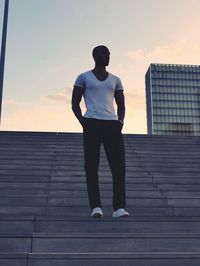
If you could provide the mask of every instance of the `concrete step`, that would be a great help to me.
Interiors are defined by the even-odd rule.
[[[50,176],[51,174],[51,169],[52,168],[48,167],[50,169],[46,170],[44,169],[38,170],[40,169],[35,169],[29,170],[28,168],[26,169],[14,169],[0,170],[0,174],[1,176],[10,175],[21,175],[19,176],[25,175],[38,176],[45,175]]]
[[[0,253],[0,261],[1,265],[6,266],[13,266],[13,259],[15,259],[14,264],[16,266],[56,266],[54,265],[64,266],[68,265],[73,266],[99,266],[104,265],[117,266],[121,266],[125,262],[127,266],[137,265],[138,266],[147,266],[147,260],[149,266],[166,266],[170,265],[183,266],[198,266],[200,257],[199,253],[195,252],[175,252],[170,254],[166,252],[158,253],[150,253],[119,253],[115,254],[101,253],[82,253],[78,254],[66,253],[51,253],[53,254],[45,253]]]
[[[28,215],[45,215],[47,210],[46,206],[13,206],[1,205],[0,208],[0,216],[3,215],[23,215],[21,216]]]
[[[74,233],[33,233],[32,252],[40,252],[49,253],[54,252],[61,253],[59,252],[77,253],[77,245],[79,245],[79,253],[96,252],[105,252],[109,253],[128,252],[174,252],[200,252],[200,235],[195,233],[196,234],[183,234],[173,233],[169,234],[141,233],[140,234],[134,233],[125,233],[121,234],[117,233]]]
[[[141,206],[129,206],[128,204],[128,209],[131,215],[138,216],[168,216],[172,215],[179,216],[200,216],[200,207],[188,207],[164,206],[147,206],[149,207]],[[71,215],[79,217],[84,217],[88,215],[89,211],[88,207],[80,206],[82,207],[76,206],[67,206],[63,207],[59,206],[55,207],[51,206],[52,207],[47,207],[46,214],[47,215],[60,215],[69,216]],[[112,208],[108,206],[104,206],[106,207],[103,207],[105,216],[110,217],[112,212]],[[42,214],[38,214],[36,215],[40,215]],[[26,213],[29,214],[31,213]]]
[[[48,206],[66,206],[66,207],[70,205],[71,206],[86,206],[88,205],[88,201],[87,197],[75,197],[77,198],[71,197],[59,198],[53,197],[49,197],[48,200]],[[157,199],[151,198],[129,198],[128,201],[128,205],[131,206],[146,206],[144,207],[151,206],[155,206],[153,207],[160,206],[168,206],[168,204],[169,200],[165,199],[161,199],[155,198]],[[109,198],[107,198],[101,197],[101,200],[104,206],[110,206],[112,203],[112,193]],[[172,199],[172,202],[176,202],[175,199]],[[0,202],[1,204],[1,199],[5,199],[4,198],[0,198]],[[10,198],[10,202],[12,202],[12,198]],[[16,205],[17,203],[17,198],[16,200]],[[18,201],[21,202],[23,201]]]
[[[138,207],[134,206],[134,207],[129,206],[127,207],[130,213],[130,215],[139,216],[168,216],[173,215],[173,207],[169,206],[148,206],[146,207],[142,206]],[[88,207],[84,206],[78,207],[80,206],[69,206],[71,205],[63,207],[63,206],[52,207],[54,206],[48,207],[47,206],[46,215],[62,215],[70,217],[72,214],[72,216],[81,217],[86,217],[90,215],[90,211]],[[113,211],[111,206],[103,206],[104,215],[107,217],[111,217]],[[197,210],[193,210],[194,212]]]
[[[33,165],[29,165],[24,163],[25,164],[12,164],[2,165],[1,163],[0,167],[0,171],[6,170],[10,171],[11,169],[11,171],[16,170],[17,173],[18,170],[22,171],[26,170],[30,171],[34,170],[32,171],[39,170],[51,170],[52,168],[52,164],[49,163],[48,165],[36,165],[38,164]]]
[[[9,235],[11,236],[0,235],[0,253],[4,252],[11,253],[17,253],[19,252],[23,253],[27,253],[31,251],[31,234],[29,233],[28,235],[24,233],[13,233]]]
[[[31,220],[24,220],[27,218],[18,217],[14,217],[13,216],[14,220],[9,218],[4,217],[4,220],[1,216],[0,223],[0,235],[4,233],[4,234],[8,233],[10,234],[20,233],[29,234],[35,231],[35,222],[34,218]]]
[[[38,197],[47,197],[47,196],[51,198],[68,198],[73,197],[77,198],[78,197],[81,201],[81,198],[87,198],[87,192],[86,188],[81,190],[63,190],[59,190],[51,189],[51,191],[48,187],[44,190],[38,189],[28,189],[24,188],[18,189],[14,188],[9,190],[7,189],[0,189],[0,198],[6,198],[11,197],[15,198],[16,196],[20,198],[23,197],[29,197],[33,198]],[[127,190],[126,193],[127,197],[132,198],[162,198],[161,191],[153,190],[139,190],[141,191],[135,190]],[[112,196],[112,191],[105,190],[101,190],[101,196],[104,198],[111,198]]]
[[[41,202],[39,205],[35,205],[33,201],[26,203],[18,201],[14,203],[12,202],[10,203],[6,202],[6,204],[0,206],[0,215],[5,215],[5,214],[9,215],[13,214],[18,215],[45,215],[43,214],[52,215],[68,215],[69,217],[72,215],[79,217],[84,217],[89,215],[88,203],[86,202],[82,204],[77,202],[71,202],[65,205],[52,203],[41,205]],[[161,203],[157,202],[152,205],[147,201],[144,203],[140,202],[136,204],[136,203],[128,201],[129,211],[136,216],[163,216],[163,215],[167,216],[171,215],[180,216],[200,216],[200,208],[197,202],[196,204],[192,201],[182,203],[182,200],[178,199],[176,201],[168,200],[169,205],[165,204],[165,202]],[[105,215],[110,216],[112,211],[111,208],[112,200],[107,204],[104,199],[102,200],[104,207]]]
[[[168,198],[168,200],[167,200],[169,205],[172,205],[178,207],[198,207],[196,208],[200,207],[200,198]]]
[[[53,157],[54,153],[54,149],[44,149],[37,147],[39,148],[28,148],[26,149],[22,147],[21,146],[17,148],[17,147],[13,146],[15,147],[11,147],[10,149],[6,148],[1,148],[0,146],[0,152],[4,154],[5,155],[14,155],[14,152],[17,159],[18,157],[18,155],[24,155],[28,154],[27,155],[31,153],[33,155],[52,155]]]
[[[200,171],[200,166],[194,166],[190,167],[189,164],[180,164],[175,166],[171,165],[170,167],[168,166],[162,165],[154,167],[155,166],[145,166],[147,165],[142,166],[142,167],[146,167],[147,170],[151,172],[156,172],[173,173],[181,173],[179,174],[186,173],[199,173]],[[126,170],[133,171],[137,171],[137,170],[136,166],[135,168],[129,168]],[[142,170],[141,169],[141,166],[140,169],[138,166],[138,169]]]
[[[27,159],[27,158],[16,159],[14,158],[6,159],[0,158],[0,165],[4,167],[4,168],[12,165],[13,166],[19,166],[17,167],[24,166],[36,166],[41,167],[45,166],[46,167],[52,165],[52,161],[49,159],[44,159],[42,160],[38,158]],[[63,163],[64,165],[64,162]]]
[[[200,222],[200,217],[196,216],[170,216],[172,215],[166,216],[136,216],[132,214],[132,215],[127,218],[128,219],[122,218],[116,219],[112,217],[112,208],[109,208],[109,212],[108,213],[108,208],[103,208],[104,214],[106,210],[108,215],[107,217],[105,214],[102,219],[95,219],[90,216],[91,212],[88,208],[85,216],[80,217],[76,215],[70,215],[72,216],[66,215],[45,215],[47,214],[41,215],[33,215],[5,214],[0,214],[0,220],[3,221],[35,221],[33,222],[40,221],[72,221],[86,221],[101,222],[105,221],[109,222],[141,222],[139,221],[146,222],[158,222],[156,221],[163,222]],[[130,213],[130,208],[129,211]]]
[[[153,182],[157,184],[177,184],[181,185],[179,184],[186,185],[191,185],[193,184],[200,185],[200,179],[197,178],[199,177],[194,178],[190,178],[190,176],[187,177],[189,178],[185,178],[177,177],[176,178],[170,177],[155,177],[153,178]]]
[[[198,207],[193,207],[189,206],[191,207],[175,207],[173,208],[173,212],[175,216],[199,216],[200,214],[200,208]]]
[[[150,165],[157,164],[161,164],[165,165],[166,164],[170,164],[172,167],[175,164],[185,163],[186,164],[198,164],[200,161],[200,159],[198,158],[187,158],[189,157],[182,158],[178,158],[180,157],[173,158],[165,156],[164,157],[162,156],[157,157],[153,156],[144,156],[142,157],[138,157],[143,164],[147,166]]]
[[[165,177],[172,178],[176,177],[189,178],[187,177],[192,178],[197,178],[199,177],[199,173],[197,172],[190,172],[192,171],[184,172],[173,172],[171,171],[167,172],[157,171],[151,172],[149,171],[151,174],[152,175],[156,178],[157,177]]]
[[[70,167],[74,169],[74,167],[82,167],[84,166],[84,162],[83,157],[77,157],[76,160],[72,161],[68,159],[62,159],[64,158],[57,159],[59,158],[55,157],[54,164],[53,163],[54,169],[56,169],[60,167]],[[126,169],[132,169],[132,167],[142,167],[144,166],[142,162],[137,158],[131,158],[131,160],[126,160]],[[109,169],[109,165],[107,159],[103,160],[105,161],[101,160],[99,164],[99,169],[104,168]]]
[[[28,253],[18,253],[20,252],[14,253],[2,253],[4,252],[0,253],[0,265],[5,266],[27,266],[28,262]]]
[[[144,151],[146,150],[147,151],[150,149],[154,150],[158,149],[158,152],[163,151],[169,151],[167,150],[173,151],[175,150],[180,151],[184,151],[185,153],[185,147],[189,147],[191,151],[196,150],[199,145],[199,143],[195,142],[174,142],[165,142],[167,143],[159,142],[158,143],[154,142],[154,143],[149,140],[149,143],[148,141],[144,142],[145,141],[139,143],[135,142],[135,143],[125,140],[125,143],[130,147],[134,147],[135,150],[139,150],[137,149]]]
[[[2,205],[3,206],[35,206],[46,206],[48,201],[48,198],[46,197],[0,197],[0,209]]]
[[[84,233],[130,233],[198,233],[200,229],[200,225],[199,220],[194,217],[190,219],[185,219],[188,217],[156,217],[158,218],[150,217],[130,217],[127,219],[117,219],[105,217],[99,220],[93,218],[88,215],[88,217],[81,218],[75,217],[70,217],[40,216],[31,218],[15,216],[10,217],[6,216],[0,220],[0,237],[9,237],[14,235],[19,237],[24,236],[28,237],[34,232],[55,232]]]
[[[200,162],[196,163],[196,165],[188,163],[171,164],[171,163],[167,165],[160,163],[160,165],[159,165],[154,166],[142,164],[141,162],[134,165],[126,165],[126,171],[130,172],[137,172],[144,171],[143,167],[144,168],[148,169],[148,171],[171,172],[199,172],[200,168],[199,164]],[[54,164],[53,166],[53,170],[56,171],[70,171],[79,170],[79,169],[83,170],[83,165],[85,164],[81,164],[67,165],[63,163],[63,165],[58,165]],[[14,168],[15,169],[19,168],[22,169],[26,169],[29,167],[30,170],[35,169],[49,169],[47,168],[51,165],[32,165],[32,166],[24,164],[25,165],[14,165],[14,163],[10,169]],[[110,171],[110,169],[109,165],[104,163],[104,164],[99,166],[99,171]],[[8,169],[9,165],[2,165],[1,167],[2,171],[4,169]]]
[[[88,204],[83,206],[70,204],[66,206],[50,206],[46,205],[42,206],[41,205],[37,206],[33,205],[26,206],[22,205],[0,205],[0,216],[3,215],[62,215],[70,217],[71,216],[82,217],[86,217],[91,214],[89,209]],[[165,206],[150,206],[146,205],[144,206],[128,205],[128,209],[131,215],[138,216],[168,216],[172,215],[179,216],[200,216],[200,207],[189,206],[187,207],[182,207],[173,205]],[[111,201],[110,204],[103,206],[105,216],[110,217],[112,213]]]
[[[13,265],[17,266],[86,265],[135,265],[142,266],[160,265],[199,265],[200,261],[200,205],[200,183],[199,178],[200,166],[200,138],[188,136],[160,136],[124,134],[126,154],[126,167],[127,209],[130,213],[130,217],[126,219],[112,219],[112,176],[103,147],[101,147],[101,156],[99,168],[101,197],[104,214],[102,219],[95,219],[90,216],[91,212],[88,202],[84,168],[82,133],[77,133],[18,132],[0,131],[0,265],[7,266]]]
[[[76,176],[85,176],[85,173],[81,170],[74,169],[74,171],[66,170],[67,171],[62,171],[52,170],[51,175],[52,177],[67,176],[65,177]],[[126,173],[126,176],[127,178],[132,177],[137,177],[147,178],[149,177],[149,173],[143,169],[140,168],[140,170],[130,171],[131,172],[127,171]],[[111,176],[111,171],[104,171],[106,170],[100,171],[99,169],[99,176],[107,177]],[[37,172],[32,170],[30,170],[30,174],[32,174],[33,172],[34,175],[38,173]],[[22,170],[24,171],[20,171],[24,174],[26,173],[26,170]],[[48,174],[44,172],[46,171],[42,171],[45,173],[43,174]],[[8,171],[10,172],[9,169]],[[194,175],[196,174],[195,172]]]
[[[116,233],[162,233],[200,233],[200,225],[199,221],[161,221],[154,219],[154,221],[148,220],[143,221],[141,220],[135,220],[134,218],[128,219],[128,222],[121,219],[114,220],[113,218],[107,219],[109,218],[102,218],[99,222],[91,218],[86,220],[65,219],[61,220],[51,218],[50,217],[48,221],[44,216],[43,220],[36,220],[36,227],[35,232],[58,232],[63,233],[61,232],[80,233],[111,233],[109,232]]]
[[[40,166],[33,167],[33,166],[29,168],[28,164],[26,167],[25,165],[21,167],[20,166],[16,166],[18,167],[13,166],[9,168],[9,166],[3,167],[0,170],[0,174],[3,175],[10,174],[14,174],[19,175],[20,173],[24,175],[25,174],[31,175],[31,174],[35,175],[39,175],[42,174],[47,175],[51,174],[51,170],[52,171],[52,175],[67,175],[78,174],[85,175],[84,171],[83,166],[75,167],[71,169],[67,169],[63,170],[62,168],[60,169],[52,169],[52,165],[40,167]],[[134,167],[136,168],[128,169],[127,170],[127,175],[129,176],[132,174],[137,173],[141,175],[142,174],[146,176],[147,175],[146,170],[145,168],[141,167]],[[106,176],[109,174],[110,170],[110,168],[104,169],[106,168],[100,168],[99,171],[99,173],[103,174]]]
[[[0,185],[0,200],[3,196],[4,199],[5,197],[7,198],[11,197],[15,198],[16,196],[20,198],[23,197],[29,197],[33,198],[38,197],[47,197],[49,194],[48,186],[47,185],[46,189],[36,189],[38,188],[32,189],[28,189],[31,187],[26,185],[22,188],[17,188],[13,187],[12,189],[8,189],[2,188]],[[29,188],[26,188],[27,187]]]
[[[80,158],[75,161],[65,160],[54,160],[54,161],[43,159],[44,160],[39,160],[35,158],[29,159],[22,158],[20,159],[4,159],[6,160],[0,159],[0,165],[4,168],[8,167],[9,165],[18,166],[16,167],[25,166],[31,166],[35,167],[38,166],[38,168],[45,166],[45,167],[49,166],[53,164],[54,169],[74,169],[74,167],[78,168],[77,167],[82,169],[84,164],[83,159],[84,158]],[[135,167],[143,167],[142,162],[139,161],[139,160],[135,160],[130,162],[128,160],[126,163],[126,167],[127,169],[131,169]],[[102,168],[109,169],[109,166],[107,161],[101,161],[99,167],[100,170]]]
[[[86,206],[88,205],[88,201],[87,197],[58,197],[60,198],[54,197],[0,197],[0,206],[47,206],[45,205],[52,206]],[[169,201],[176,203],[176,202],[180,204],[180,206],[186,206],[188,205],[191,206],[191,204],[189,205],[189,199],[178,199],[179,200],[174,199],[166,200],[168,199],[152,198],[129,198],[128,202],[129,206],[167,206]],[[112,194],[108,197],[101,197],[102,203],[103,201],[104,206],[109,206],[112,202]],[[194,201],[196,200],[197,201],[196,205],[194,204],[195,207],[199,201],[197,200],[199,199],[194,199]],[[178,202],[182,200],[183,204]],[[185,201],[187,204],[183,205]]]
[[[96,253],[83,253],[79,254],[63,253],[54,253],[50,254],[46,253],[33,253],[29,254],[28,265],[33,266],[56,266],[54,265],[64,266],[68,265],[73,266],[99,266],[103,265],[118,266],[124,265],[129,266],[137,265],[138,266],[167,266],[171,265],[182,266],[199,266],[200,258],[200,254],[196,252],[174,252],[169,254],[168,252],[163,252],[155,253],[157,252],[145,253],[120,253],[122,252],[111,254],[113,253]]]
[[[182,164],[184,164],[184,166],[191,167],[193,168],[194,167],[200,168],[199,164],[200,162],[200,160],[195,160],[197,161],[192,160],[190,161],[182,160],[176,161],[178,160],[174,161],[168,161],[168,160],[163,162],[163,161],[159,160],[161,161],[154,160],[156,161],[152,160],[148,160],[148,161],[143,160],[141,164],[146,167],[161,167],[161,170],[163,166],[166,167],[170,167],[175,168],[173,167],[180,166]]]
[[[36,182],[42,182],[40,183],[49,182],[50,180],[50,175],[25,175],[27,174],[23,175],[15,175],[15,173],[14,173],[10,175],[9,174],[7,175],[1,175],[1,182],[11,182],[9,183],[14,182],[14,183],[19,182],[28,182],[32,183],[33,181]]]
[[[86,182],[83,180],[79,181],[81,182],[71,181],[65,181],[67,182],[53,181],[51,180],[50,188],[53,189],[63,189],[74,190],[78,190],[83,188],[86,189]],[[130,180],[126,181],[126,188],[127,192],[129,189],[130,191],[135,190],[155,190],[157,189],[157,185],[153,183],[131,183],[128,181]],[[107,190],[112,191],[112,183],[110,182],[105,181],[101,180],[99,185],[101,190]]]
[[[111,212],[107,213],[109,214],[108,216],[104,215],[102,219],[95,219],[90,216],[90,209],[86,216],[82,217],[65,215],[38,215],[34,216],[28,215],[24,216],[14,215],[2,215],[0,216],[2,220],[25,220],[46,221],[53,221],[51,220],[58,221],[86,221],[101,222],[105,221],[116,222],[123,222],[121,223],[128,222],[179,222],[200,222],[200,217],[196,216],[173,216],[169,215],[169,216],[165,215],[161,216],[135,216],[133,212],[132,213],[128,218],[122,218],[116,219],[112,217]],[[103,208],[103,211],[105,215],[105,208]],[[109,211],[113,211],[110,207]],[[130,208],[129,211],[130,213]]]
[[[89,204],[84,203],[86,204],[80,207],[81,203],[78,205],[68,203],[70,204],[66,206],[50,206],[46,205],[42,206],[41,205],[37,206],[11,205],[0,205],[0,215],[62,215],[70,217],[70,216],[83,217],[87,217],[89,213],[90,215]],[[137,206],[129,205],[128,208],[131,215],[138,216],[165,216],[174,215],[173,213],[174,209],[173,206]],[[183,216],[191,209],[190,214],[193,214],[193,216],[200,216],[198,208],[193,208],[184,208],[181,213]],[[112,212],[112,203],[110,199],[110,204],[103,207],[105,216],[110,217]],[[179,209],[177,208],[177,214]]]
[[[67,176],[65,175],[51,176],[51,181],[56,182],[56,181],[59,182],[80,182],[84,180],[85,180],[85,175],[80,173],[80,176],[79,174]],[[131,184],[129,183],[136,184],[134,183],[143,184],[152,184],[153,182],[153,178],[148,176],[146,177],[140,176],[142,177],[135,177],[140,175],[139,174],[135,175],[132,177],[126,177],[126,184]],[[110,183],[112,182],[112,178],[111,174],[107,173],[107,177],[101,176],[101,173],[99,173],[99,182]],[[20,180],[24,180],[21,176],[19,179]],[[38,177],[37,177],[38,179],[40,178]],[[196,184],[198,181],[197,179],[197,181]]]
[[[16,160],[18,161],[27,162],[25,161],[30,161],[32,160],[36,162],[41,161],[48,163],[53,160],[53,154],[49,154],[51,155],[45,153],[43,154],[39,154],[39,156],[37,156],[37,153],[35,153],[31,154],[26,152],[22,153],[16,155],[16,152],[10,153],[9,151],[9,154],[1,154],[0,152],[0,159],[1,161],[6,160],[11,162]]]
[[[157,188],[165,191],[167,190],[169,190],[167,191],[172,190],[176,193],[176,192],[178,193],[180,191],[198,191],[196,192],[200,191],[200,184],[191,184],[188,182],[189,184],[178,183],[174,184],[176,183],[157,183]]]
[[[33,190],[33,192],[29,191],[31,195],[32,193],[44,195],[44,190],[52,189],[51,190],[53,194],[53,190],[65,190],[67,194],[68,193],[76,193],[76,191],[86,191],[86,182],[82,179],[81,182],[52,182],[52,180],[50,184],[50,180],[49,178],[47,182],[32,182],[34,180],[29,180],[31,182],[27,182],[28,180],[27,180],[20,182],[11,182],[13,181],[8,182],[0,181],[0,189],[3,195],[4,195],[2,191],[7,190],[8,196],[15,189],[17,194],[18,192],[23,191],[21,192],[28,190]],[[128,181],[128,185],[126,188],[127,191],[156,191],[157,189],[157,185],[153,184],[133,184],[129,182]],[[109,183],[105,182],[107,183],[101,181],[100,186],[102,191],[110,191],[112,190],[112,186],[111,182]]]
[[[187,198],[192,199],[190,198],[195,199],[199,199],[200,197],[200,190],[198,191],[166,191],[165,194],[166,197],[171,199],[176,198],[186,199]]]
[[[138,157],[146,159],[149,158],[158,158],[163,159],[171,157],[169,158],[173,159],[177,159],[181,160],[186,159],[193,159],[198,160],[200,159],[200,155],[199,152],[193,153],[187,154],[189,153],[177,153],[176,150],[173,154],[172,152],[170,153],[159,152],[155,153],[149,151],[148,153],[143,153],[138,150],[137,149],[137,153]]]
[[[161,191],[157,190],[134,190],[134,188],[130,190],[127,190],[126,192],[126,196],[129,198],[161,198],[162,196]],[[87,191],[86,189],[82,190],[73,190],[75,191],[70,190],[66,190],[62,189],[64,190],[50,190],[49,193],[49,197],[57,197],[55,198],[62,197],[85,197],[87,198]],[[112,196],[112,191],[102,190],[101,191],[101,197],[104,198],[111,198]]]
[[[79,165],[80,164],[72,165],[65,165],[63,162],[63,165],[58,165],[54,164],[53,167],[53,171],[56,172],[61,172],[72,171],[72,172],[76,170],[82,170],[83,172],[83,165],[85,164]],[[130,165],[126,166],[126,171],[131,172],[142,172],[145,170],[142,168],[146,167],[140,163],[137,163],[137,165]],[[99,167],[99,172],[105,172],[110,171],[110,169],[109,165],[104,163],[102,166],[102,163]],[[197,169],[199,169],[196,167],[192,167],[192,170]],[[45,167],[47,168],[49,166],[43,166],[45,169]],[[5,167],[7,166],[2,166]],[[39,166],[38,168],[40,168]]]

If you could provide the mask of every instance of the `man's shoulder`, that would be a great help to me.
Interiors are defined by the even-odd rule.
[[[116,80],[120,80],[120,78],[116,75],[112,73],[109,72],[109,74],[112,78]]]
[[[117,75],[110,73],[110,75],[112,79],[113,80],[116,87],[115,86],[115,90],[124,90],[121,80]]]
[[[86,71],[81,73],[77,76],[77,77],[74,83],[74,86],[82,87],[86,87],[85,86],[87,80],[87,76],[89,76],[89,72],[91,71]]]
[[[89,70],[84,72],[83,72],[78,75],[79,77],[81,77],[79,76],[84,77],[89,75],[91,71]]]

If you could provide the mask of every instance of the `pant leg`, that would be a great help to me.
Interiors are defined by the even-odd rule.
[[[98,122],[94,119],[86,119],[85,117],[84,121],[83,130],[83,134],[84,156],[84,167],[86,175],[86,181],[88,193],[88,197],[91,210],[92,209],[96,207],[101,207],[100,192],[99,190],[98,171],[100,155],[101,136],[100,135]]]
[[[123,137],[121,131],[121,126],[119,121],[109,120],[111,121],[105,121],[104,126],[103,143],[106,154],[112,174],[113,182],[113,209],[115,210],[119,208],[125,208],[126,206],[125,183],[125,154]]]

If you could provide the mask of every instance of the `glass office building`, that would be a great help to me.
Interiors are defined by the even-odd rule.
[[[200,65],[185,65],[163,64],[150,64],[150,65],[145,76],[146,96],[147,124],[148,134],[171,135],[191,135],[196,136],[200,135]]]

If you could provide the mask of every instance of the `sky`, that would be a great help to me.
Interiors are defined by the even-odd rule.
[[[79,74],[93,68],[94,64],[91,52],[94,47],[101,44],[105,45],[109,48],[111,55],[108,71],[120,77],[124,87],[126,110],[125,122],[122,133],[141,134],[147,134],[146,105],[145,82],[145,75],[150,63],[192,64],[199,65],[200,59],[200,36],[199,32],[200,22],[199,12],[200,8],[200,0],[194,0],[86,0],[10,0],[8,24],[6,56],[3,94],[2,113],[0,129],[15,131],[82,132],[81,126],[71,110],[71,98],[74,81]],[[2,31],[4,0],[0,0],[0,35]],[[83,115],[85,111],[84,100],[81,104]]]

